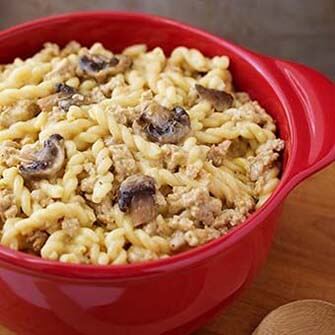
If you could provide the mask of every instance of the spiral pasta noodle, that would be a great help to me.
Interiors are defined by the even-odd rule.
[[[275,167],[266,172],[263,178],[256,187],[256,192],[259,198],[255,208],[260,208],[271,195],[277,186],[280,181],[278,177],[279,173],[279,168]]]
[[[107,254],[109,258],[109,261],[113,263],[114,264],[123,264],[127,263],[127,253],[125,249],[124,251],[124,246],[126,241],[125,236],[125,232],[123,228],[117,228],[111,232],[107,233],[105,239],[105,244],[107,248]]]
[[[51,68],[50,64],[37,64],[34,66],[29,65],[27,66],[23,66],[13,70],[8,77],[6,81],[0,84],[0,91],[11,88],[19,88],[25,85],[30,84],[36,84],[40,83],[43,79],[44,74],[46,74]]]
[[[29,216],[32,212],[31,196],[29,191],[24,185],[24,181],[22,177],[19,173],[17,169],[13,167],[3,171],[3,182],[9,186],[12,189],[15,196],[15,200],[18,207],[22,209],[23,213]]]
[[[146,248],[156,253],[168,253],[169,249],[169,245],[167,241],[163,238],[159,236],[155,236],[151,237],[145,232],[141,229],[133,229],[128,217],[122,214],[118,209],[114,208],[113,213],[114,218],[118,226],[124,229],[125,236],[133,245]]]
[[[37,85],[27,85],[20,88],[11,88],[5,89],[0,92],[0,105],[8,105],[20,99],[29,98],[40,98],[46,96],[52,92],[54,86],[54,82],[50,81],[46,81],[48,82],[43,82]]]
[[[231,122],[226,122],[220,127],[207,129],[203,132],[196,132],[196,136],[199,141],[203,143],[209,143],[214,144],[219,143],[226,139],[232,140],[237,138],[240,136],[247,139],[251,140],[255,139],[260,143],[266,142],[266,140],[275,138],[275,135],[270,131],[262,128],[255,123],[245,122],[239,122],[235,125]]]
[[[0,130],[0,141],[19,139],[20,139],[27,136],[34,136],[43,127],[46,121],[47,115],[44,113],[40,113],[38,116],[33,119],[27,121],[23,121],[15,123],[12,125],[7,129]]]
[[[77,176],[81,173],[83,168],[82,165],[85,159],[85,157],[82,153],[78,152],[78,153],[74,155],[70,158],[66,167],[63,179],[63,185],[64,189],[62,199],[64,201],[68,201],[75,191],[78,185],[78,181]]]
[[[66,204],[61,202],[55,202],[47,207],[47,208],[36,211],[28,218],[17,221],[14,226],[11,230],[7,232],[5,231],[2,237],[2,242],[5,246],[9,242],[11,238],[16,236],[20,234],[27,234],[31,229],[35,229],[41,226],[46,225],[59,219],[66,216],[69,217],[76,217],[84,227],[91,224],[92,215],[88,216],[87,214],[80,205],[71,203]]]
[[[101,252],[99,246],[99,239],[95,232],[91,228],[82,227],[84,228],[79,228],[75,237],[71,238],[64,231],[60,230],[53,233],[51,235],[41,250],[42,257],[51,260],[58,260],[65,262],[77,263],[90,261],[94,264],[104,264],[105,253]]]
[[[94,186],[92,197],[92,201],[96,203],[100,203],[107,194],[111,191],[112,187],[113,178],[113,174],[109,171],[113,163],[109,155],[109,151],[101,139],[96,141],[92,147],[92,151],[95,158],[96,171],[98,176]]]

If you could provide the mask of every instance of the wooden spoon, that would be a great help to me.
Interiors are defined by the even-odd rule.
[[[252,335],[335,335],[335,305],[321,300],[300,300],[282,306],[276,309],[266,316]]]

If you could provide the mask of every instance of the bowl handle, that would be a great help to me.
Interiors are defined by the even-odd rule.
[[[285,82],[290,84],[287,91],[286,89],[288,102],[294,112],[291,116],[294,125],[299,125],[295,128],[297,143],[291,146],[297,149],[292,153],[297,158],[294,162],[298,162],[293,168],[290,178],[292,183],[296,184],[308,176],[318,171],[335,160],[335,84],[328,78],[314,70],[302,65],[291,62],[279,60],[274,61],[281,72],[286,78]]]

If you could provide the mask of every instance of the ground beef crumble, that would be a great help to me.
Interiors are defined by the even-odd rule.
[[[20,150],[17,148],[19,147],[17,143],[13,141],[7,140],[0,144],[0,161],[5,165],[8,167],[17,166],[20,162],[20,157],[19,159]]]
[[[4,190],[0,190],[0,200],[1,198],[0,205],[0,223],[5,223],[6,219],[15,217],[18,213],[18,209],[15,203],[14,196],[12,192],[12,191],[5,189]]]
[[[179,166],[185,165],[187,159],[187,155],[179,146],[171,144],[166,144],[162,146],[162,150],[164,155],[164,159],[166,168],[171,171],[174,172],[179,168]]]
[[[128,148],[125,144],[117,144],[115,145],[110,145],[109,148],[112,157],[116,180],[120,182],[129,176],[137,173],[137,166],[135,161],[131,153]]]
[[[38,255],[40,254],[40,251],[45,243],[49,236],[49,234],[47,232],[39,230],[38,230],[36,231],[35,231],[26,236],[26,249],[31,252]]]
[[[210,196],[208,189],[204,187],[200,187],[190,190],[185,187],[174,187],[174,193],[168,195],[167,199],[170,210],[170,212],[175,214],[179,213],[183,210],[188,209],[192,218],[196,222],[200,222],[204,225],[208,226],[212,225],[216,216],[220,214],[222,206],[221,200]]]
[[[98,204],[92,203],[91,202],[89,206],[93,208],[96,215],[97,220],[98,224],[102,225],[108,230],[110,230],[116,227],[115,219],[113,218],[112,211],[113,203],[113,199],[111,194],[110,194],[105,198],[104,198],[102,202]]]
[[[227,154],[227,153],[232,142],[230,140],[226,140],[221,143],[217,145],[213,145],[210,149],[207,156],[209,160],[213,162],[213,165],[217,167],[222,165],[223,164],[223,160],[226,158]]]
[[[260,176],[264,173],[265,169],[272,165],[272,163],[279,159],[279,153],[284,147],[284,141],[280,139],[271,139],[264,144],[257,148],[255,157],[249,157],[249,161],[250,165],[249,172],[250,179],[253,181],[257,181]]]
[[[62,229],[71,237],[74,237],[80,227],[80,223],[78,219],[74,218],[64,218],[61,225]]]

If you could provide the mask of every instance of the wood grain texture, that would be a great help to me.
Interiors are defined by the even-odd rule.
[[[252,335],[316,335],[335,335],[335,305],[321,300],[311,299],[305,299],[289,303],[281,306],[270,313],[263,320]]]
[[[291,193],[286,201],[277,234],[267,262],[263,270],[254,283],[232,306],[218,316],[206,326],[192,335],[250,335],[264,317],[275,308],[292,301],[302,299],[320,299],[335,303],[335,164],[306,180]]]

